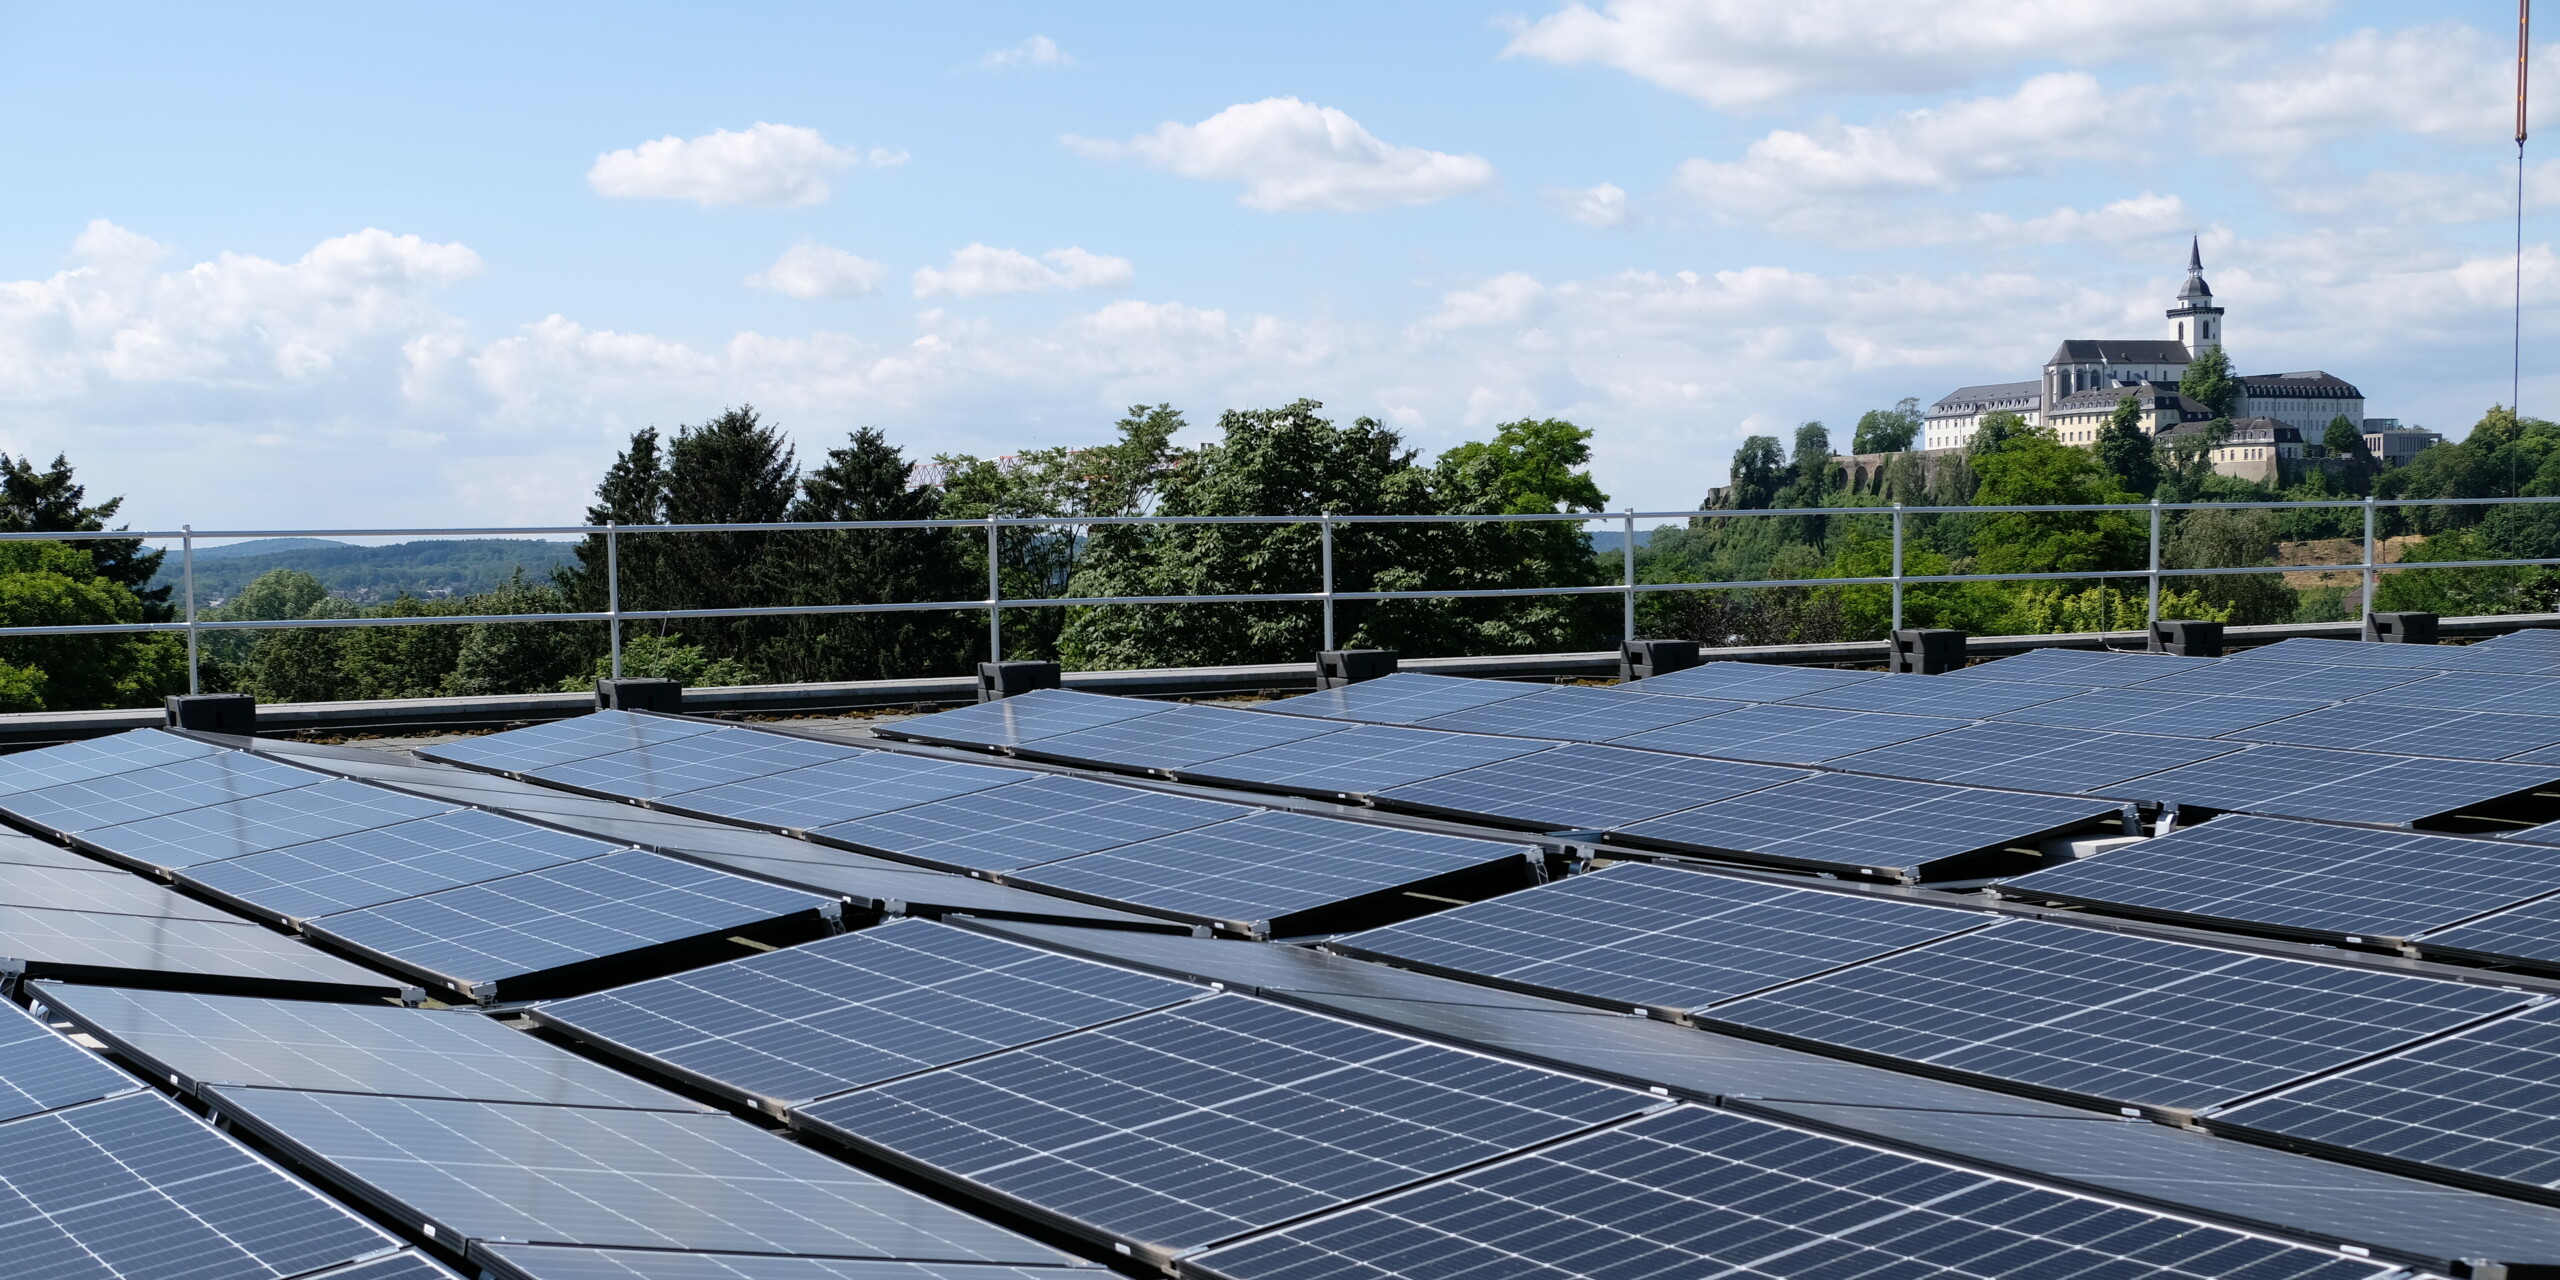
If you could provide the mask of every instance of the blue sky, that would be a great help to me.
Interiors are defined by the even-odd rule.
[[[0,6],[0,323],[0,449],[71,459],[148,525],[484,524],[571,521],[627,433],[752,400],[814,456],[856,425],[878,425],[915,455],[1099,442],[1123,405],[1171,401],[1204,430],[1222,410],[1308,398],[1391,422],[1428,453],[1527,414],[1567,416],[1597,431],[1596,474],[1618,505],[1685,509],[1720,481],[1738,439],[1944,391],[2029,376],[2062,337],[2156,337],[2196,232],[2245,371],[2323,367],[2363,386],[2373,414],[2458,429],[2507,394],[2513,8],[2278,0],[2157,0],[2133,10],[2058,0],[1641,0],[1548,4],[731,7]],[[2560,306],[2548,224],[2560,169],[2528,169],[2526,410],[2560,412],[2546,349]]]

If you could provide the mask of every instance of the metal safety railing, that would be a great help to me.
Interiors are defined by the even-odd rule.
[[[2560,557],[2445,561],[2390,566],[2378,562],[2377,513],[2382,508],[2560,504],[2559,496],[2542,497],[1987,506],[1887,506],[1457,515],[1037,516],[954,520],[542,526],[463,528],[169,531],[0,532],[0,540],[176,542],[184,615],[166,622],[0,627],[0,638],[183,631],[191,692],[200,689],[200,635],[220,631],[530,623],[603,623],[607,628],[611,673],[621,675],[624,625],[636,622],[942,611],[987,613],[989,660],[1003,659],[1003,613],[1014,609],[1303,602],[1321,606],[1324,647],[1337,647],[1336,606],[1342,602],[1620,595],[1624,639],[1636,639],[1637,599],[1643,593],[1882,585],[1890,589],[1893,627],[1902,626],[1906,587],[1932,584],[2143,579],[2147,584],[2146,625],[2158,618],[2164,579],[2293,571],[2358,570],[2364,611],[2371,611],[2378,572],[2389,567],[2435,569],[2560,566]],[[214,619],[202,617],[195,587],[197,542],[274,538],[494,537],[600,537],[605,552],[606,606],[602,611],[284,619]],[[988,566],[987,595],[980,599],[640,610],[622,608],[620,540],[628,537],[712,533],[912,531],[984,529]],[[1149,596],[1006,597],[1000,535],[1007,528],[1081,529],[1116,525],[1316,525],[1319,534],[1319,591]],[[1618,584],[1548,587],[1350,591],[1337,589],[1334,530],[1344,525],[1551,522],[1617,525],[1624,572]],[[1634,552],[1638,521],[1890,516],[1891,573],[1879,576],[1639,583]],[[1907,574],[1907,518],[1918,515],[2107,513],[2148,514],[2148,557],[2145,569],[2012,573]],[[2163,513],[2180,511],[2361,508],[2363,558],[2356,564],[2163,568]]]

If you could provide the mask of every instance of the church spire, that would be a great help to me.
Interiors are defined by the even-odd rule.
[[[2221,345],[2221,318],[2225,310],[2214,304],[2212,292],[2203,275],[2199,236],[2192,239],[2187,279],[2167,315],[2173,321],[2173,337],[2187,347],[2191,357],[2201,355],[2204,349]]]
[[[2200,276],[2202,271],[2200,252],[2200,236],[2191,238],[2191,256],[2188,270],[2191,276]]]

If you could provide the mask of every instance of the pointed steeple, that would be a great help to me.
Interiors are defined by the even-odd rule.
[[[2220,345],[2223,308],[2214,305],[2212,292],[2203,275],[2199,237],[2191,238],[2190,259],[2187,279],[2176,299],[2176,304],[2166,315],[2173,321],[2173,338],[2187,347],[2191,356],[2200,355],[2206,348]]]
[[[2200,275],[2202,270],[2200,254],[2200,236],[2191,238],[2191,256],[2188,270],[2191,275]]]
[[[2191,240],[2191,251],[2186,284],[2177,296],[2183,303],[2193,299],[2210,299],[2212,295],[2210,288],[2204,278],[2200,252],[2200,237]]]

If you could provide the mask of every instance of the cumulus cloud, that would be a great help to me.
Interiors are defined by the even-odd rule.
[[[1616,185],[1605,182],[1589,188],[1568,189],[1554,193],[1568,215],[1584,225],[1604,229],[1626,225],[1631,220],[1632,214],[1627,193]]]
[[[593,191],[610,198],[690,200],[707,207],[731,205],[804,206],[824,202],[831,193],[826,176],[856,166],[863,158],[859,151],[830,144],[816,129],[760,122],[743,131],[719,130],[689,139],[669,136],[599,155],[586,177]],[[904,162],[904,153],[874,151],[874,164]]]
[[[1756,107],[1810,91],[1926,91],[1950,89],[2024,61],[2094,61],[2210,46],[2325,12],[2330,0],[2153,0],[2136,14],[2079,0],[1791,0],[1611,0],[1600,10],[1576,3],[1519,29],[1505,52],[1558,63],[1610,66],[1722,110]]]
[[[1112,287],[1128,283],[1134,276],[1133,264],[1127,259],[1094,254],[1073,246],[1050,251],[1037,258],[1016,250],[973,243],[954,252],[945,268],[920,268],[911,279],[916,297],[949,296],[967,298],[1074,289]]]
[[[747,286],[803,299],[863,297],[876,292],[886,275],[884,265],[827,245],[805,242],[785,250],[768,269],[746,277]]]
[[[987,51],[976,63],[979,70],[998,71],[1025,68],[1062,68],[1074,65],[1074,59],[1053,40],[1045,35],[1035,34],[1016,45]]]
[[[1067,137],[1066,144],[1089,157],[1105,159],[1132,157],[1182,176],[1244,184],[1241,204],[1263,210],[1357,212],[1389,207],[1425,204],[1487,187],[1495,180],[1494,166],[1479,156],[1447,153],[1383,142],[1341,110],[1286,97],[1234,105],[1195,125],[1167,121],[1154,132],[1122,143]]]
[[[2364,29],[2298,56],[2266,60],[2263,73],[2225,80],[2207,95],[2198,135],[2207,146],[2231,152],[2280,155],[2344,138],[2395,132],[2424,136],[2493,139],[2508,136],[2513,118],[2513,44],[2457,22],[2387,32]],[[2560,46],[2546,46],[2536,52],[2546,61]],[[2545,109],[2536,103],[2535,122],[2545,118]]]

